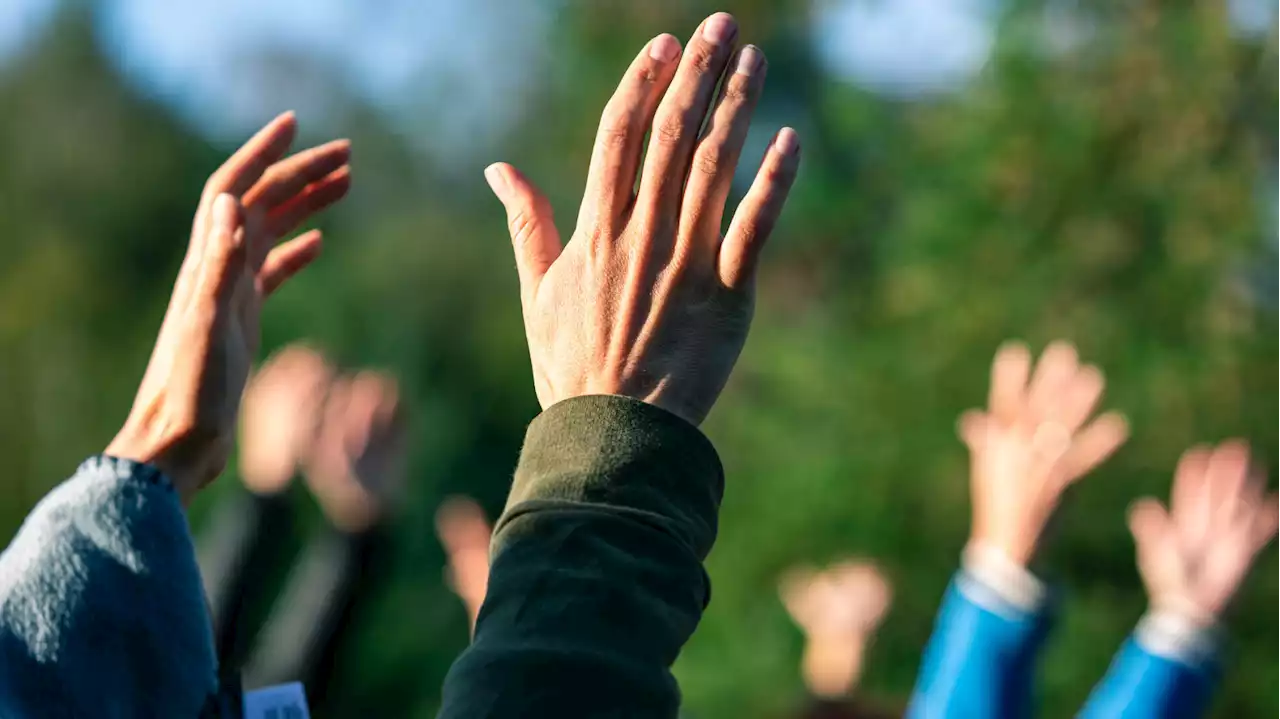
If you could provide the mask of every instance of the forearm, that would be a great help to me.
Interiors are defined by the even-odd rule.
[[[1050,615],[1045,589],[1031,574],[1000,560],[967,551],[964,566],[949,587],[925,653],[908,715],[917,718],[996,716],[1007,717],[1029,717],[1036,655],[1048,634]]]
[[[531,424],[506,510],[495,528],[488,593],[477,624],[474,642],[455,664],[445,681],[442,717],[635,715],[676,716],[680,697],[669,668],[701,618],[711,590],[701,563],[713,544],[724,477],[714,450],[697,429],[667,412],[628,398],[594,396],[571,399],[552,407]]]
[[[256,627],[269,606],[270,584],[263,579],[275,576],[282,571],[288,557],[294,522],[294,507],[288,493],[265,495],[237,491],[217,506],[199,543],[199,563],[212,617],[219,662],[225,669],[238,670],[244,663],[251,648]]]
[[[125,460],[97,456],[85,462],[73,477],[55,488],[37,505],[0,559],[0,663],[6,675],[0,685],[0,714],[15,716],[196,716],[217,688],[217,672],[209,621],[185,515],[169,481],[153,468]]]
[[[1086,718],[1156,717],[1178,719],[1204,716],[1219,677],[1217,639],[1213,628],[1176,612],[1154,611],[1144,616],[1134,633],[1120,650],[1104,678],[1093,691],[1080,716]]]

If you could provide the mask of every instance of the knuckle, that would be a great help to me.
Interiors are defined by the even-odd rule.
[[[730,104],[737,105],[745,103],[753,95],[753,89],[752,85],[747,78],[736,75],[726,81],[723,91],[724,102]]]
[[[649,64],[645,64],[636,70],[635,76],[638,81],[644,85],[651,85],[657,82],[659,78],[659,74],[656,68]]]
[[[690,53],[690,67],[699,74],[710,72],[714,63],[715,57],[715,53],[714,49],[705,45],[700,45]]]
[[[653,134],[656,142],[661,145],[670,146],[678,145],[686,134],[683,118],[678,115],[668,115],[658,123]]]
[[[538,227],[538,216],[528,208],[523,208],[514,212],[509,221],[509,227],[513,242],[519,245],[526,243]]]
[[[634,135],[633,128],[627,117],[607,112],[602,120],[597,140],[602,148],[615,150],[625,148]]]
[[[760,235],[761,230],[759,222],[754,218],[746,218],[741,221],[738,226],[738,232],[742,240],[749,245],[754,243]]]
[[[705,175],[713,176],[719,174],[726,158],[722,147],[718,144],[706,143],[695,153],[693,164],[694,170]]]

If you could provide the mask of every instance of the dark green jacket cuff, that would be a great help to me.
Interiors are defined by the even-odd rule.
[[[702,563],[714,540],[724,475],[713,447],[695,427],[661,409],[627,398],[591,395],[566,401],[549,408],[530,425],[507,508],[495,528],[488,593],[477,623],[474,643],[457,661],[445,681],[442,717],[557,716],[676,716],[680,695],[669,668],[696,627],[711,593]]]
[[[708,439],[694,426],[675,415],[650,404],[620,396],[596,395],[572,398],[556,404],[537,417],[529,427],[505,513],[495,529],[495,537],[501,537],[503,525],[547,501],[608,506],[670,534],[702,560],[707,556],[716,537],[718,510],[723,495],[724,477],[718,455]],[[501,545],[495,542],[493,552],[501,552]]]

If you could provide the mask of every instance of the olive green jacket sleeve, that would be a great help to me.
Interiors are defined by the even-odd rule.
[[[537,417],[529,428],[507,507],[496,525],[491,549],[492,565],[487,597],[478,619],[474,643],[455,663],[444,683],[442,717],[560,717],[677,716],[680,695],[669,668],[696,627],[710,597],[710,585],[702,563],[714,542],[724,474],[712,445],[694,426],[663,410],[628,398],[590,395],[561,402]]]

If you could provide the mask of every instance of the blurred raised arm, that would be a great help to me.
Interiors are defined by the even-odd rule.
[[[130,415],[104,454],[87,460],[73,477],[52,490],[34,509],[0,560],[0,714],[8,716],[198,716],[218,685],[212,633],[183,506],[222,470],[229,452],[240,398],[258,340],[259,311],[265,298],[318,254],[320,236],[312,231],[282,244],[277,241],[312,213],[339,199],[347,190],[347,145],[344,140],[285,157],[297,128],[292,114],[283,115],[264,128],[210,178],[196,214],[192,234],[157,341]]]
[[[947,591],[926,650],[908,714],[913,717],[1028,717],[1036,656],[1049,630],[1049,614],[1045,588],[1029,569],[1045,530],[1067,488],[1113,453],[1127,438],[1127,423],[1118,413],[1106,413],[1090,421],[1103,394],[1104,376],[1094,365],[1081,365],[1074,346],[1057,341],[1047,348],[1033,370],[1030,352],[1021,343],[1002,346],[993,363],[988,409],[964,413],[958,430],[970,453],[972,524],[962,568]]]
[[[562,245],[545,197],[516,169],[499,163],[485,172],[507,215],[518,268],[535,388],[544,410],[528,431],[506,510],[495,525],[489,586],[471,645],[445,679],[442,717],[676,715],[680,696],[669,668],[698,623],[710,593],[702,562],[714,541],[723,477],[716,451],[698,429],[722,389],[746,339],[752,313],[754,268],[797,171],[798,139],[790,128],[779,131],[724,237],[720,231],[724,206],[765,74],[764,53],[749,45],[736,51],[737,24],[723,12],[705,20],[684,50],[670,34],[655,37],[633,61],[603,113],[575,233]]]
[[[1260,551],[1275,537],[1279,518],[1276,493],[1266,494],[1264,478],[1250,472],[1249,448],[1241,441],[1227,441],[1215,447],[1195,447],[1183,454],[1176,471],[1169,510],[1152,497],[1140,500],[1130,509],[1129,524],[1136,544],[1138,569],[1148,593],[1149,609],[1080,714],[1082,718],[1204,717],[1219,676],[1218,625]]]

